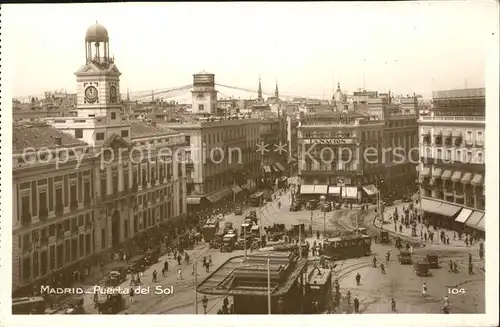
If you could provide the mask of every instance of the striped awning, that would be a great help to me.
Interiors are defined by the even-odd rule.
[[[459,182],[461,180],[462,172],[460,171],[455,171],[452,176],[451,179],[454,182]]]
[[[480,186],[483,185],[483,178],[482,174],[475,174],[472,180],[471,179],[471,184],[476,186]]]
[[[465,173],[461,180],[461,182],[466,184],[470,183],[470,182],[472,178],[472,174],[470,173]]]
[[[440,168],[434,168],[434,169],[432,173],[432,177],[435,178],[440,178],[442,174],[442,169]]]
[[[465,208],[463,208],[455,220],[455,222],[464,223],[471,215],[473,211],[469,209]]]
[[[476,229],[480,230],[484,232],[485,230],[485,216],[483,216],[483,218],[477,223],[476,228]]]
[[[452,171],[450,170],[445,170],[441,176],[441,179],[446,180],[450,179],[452,174]]]
[[[263,168],[264,172],[269,173],[273,172],[272,171],[270,166],[268,165],[264,165]]]

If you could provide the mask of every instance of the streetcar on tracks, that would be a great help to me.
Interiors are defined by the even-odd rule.
[[[335,260],[336,259],[340,259],[355,258],[369,255],[371,252],[371,237],[367,235],[349,235],[329,239],[325,240],[323,248],[324,255],[331,257]]]

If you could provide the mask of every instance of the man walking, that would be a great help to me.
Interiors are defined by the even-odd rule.
[[[354,305],[354,311],[355,313],[359,313],[359,300],[357,296],[358,295],[356,295],[353,301]]]

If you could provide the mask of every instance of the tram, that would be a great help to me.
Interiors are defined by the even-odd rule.
[[[326,256],[329,256],[335,259],[340,259],[355,258],[365,256],[371,254],[371,237],[366,235],[348,235],[350,236],[345,236],[328,239],[324,241],[323,251]]]
[[[318,314],[330,312],[332,308],[332,271],[329,269],[322,269],[315,266],[312,270],[307,273],[306,286],[305,295],[306,293],[306,298],[304,310],[304,313],[309,314]]]

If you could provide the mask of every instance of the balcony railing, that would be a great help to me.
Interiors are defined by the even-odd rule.
[[[59,230],[56,235],[56,239],[59,240],[64,239],[64,232],[65,231]]]
[[[23,212],[22,216],[21,217],[21,224],[24,226],[31,224],[32,218],[31,213],[27,212]]]

